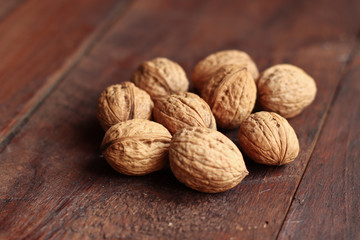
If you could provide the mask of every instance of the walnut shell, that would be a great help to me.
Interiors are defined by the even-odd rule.
[[[229,129],[238,127],[243,120],[249,116],[255,105],[256,97],[256,85],[251,75],[247,70],[236,65],[225,65],[216,72],[203,90],[201,95],[203,98],[209,105],[215,117],[218,126]]]
[[[187,92],[180,95],[171,95],[156,102],[153,112],[155,121],[164,125],[173,135],[179,130],[186,127],[193,126],[208,127],[206,128],[216,129],[216,124],[215,119],[208,104],[205,101],[195,94]]]
[[[291,162],[298,156],[299,150],[299,144],[298,139],[294,130],[286,119],[275,113],[262,111],[252,114],[245,120],[241,123],[239,131],[239,143],[244,152],[253,160],[258,163],[269,165],[283,165]]]
[[[247,53],[237,50],[223,50],[225,51],[220,51],[210,55],[205,58],[198,63],[193,70],[191,78],[194,85],[197,89],[201,90],[206,84],[211,76],[222,66],[232,64],[237,65],[242,68],[247,68],[251,75],[252,75],[253,79],[258,79],[259,73],[256,65]]]
[[[133,119],[125,122],[121,122],[109,128],[105,135],[101,145],[102,153],[108,163],[117,171],[123,174],[130,175],[144,175],[164,168],[168,163],[168,150],[171,139],[171,135],[165,127],[158,123],[142,119]]]
[[[241,153],[234,143],[224,135],[216,130],[200,127],[188,127],[177,132],[173,137],[170,145],[169,152],[170,167],[176,178],[181,182],[187,186],[198,191],[210,193],[222,192],[230,189],[234,187],[243,180],[248,173]]]
[[[173,94],[179,94],[187,91],[189,87],[189,82],[184,71],[180,65],[166,58],[156,58],[152,60],[143,62],[136,71],[133,76],[133,81],[135,85],[144,90],[150,95],[153,100],[157,100],[165,96]]]
[[[97,111],[97,117],[101,125],[105,131],[113,125],[120,122],[128,120],[137,118],[144,119],[151,119],[153,107],[154,105],[149,95],[144,91],[140,89],[130,82],[122,82],[122,83],[115,85],[110,86],[103,91],[100,96],[98,100]]]
[[[260,103],[264,110],[276,112],[286,118],[290,118],[297,115],[314,100],[317,91],[314,79],[307,74],[301,69],[295,66],[287,64],[279,64],[266,69],[261,75],[257,83],[258,91],[258,98]]]

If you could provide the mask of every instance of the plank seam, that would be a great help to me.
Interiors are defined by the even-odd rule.
[[[105,35],[113,26],[123,16],[127,9],[129,9],[132,1],[128,0],[125,4],[122,2],[117,3],[114,8],[105,18],[100,24],[95,31],[85,38],[75,52],[69,56],[59,68],[50,75],[45,83],[39,89],[29,101],[24,105],[22,109],[13,119],[1,133],[0,131],[0,154],[21,128],[29,119],[32,115],[45,100],[53,91],[60,82],[65,79],[68,74],[75,68],[82,58],[88,54],[91,50]]]
[[[9,9],[4,15],[0,17],[0,23],[6,19],[6,18],[12,14],[26,2],[30,0],[23,0],[17,4]]]
[[[316,136],[315,137],[315,142],[312,149],[311,148],[311,153],[306,163],[304,170],[301,175],[300,179],[297,184],[295,191],[286,210],[285,214],[279,229],[276,235],[275,239],[279,239],[280,232],[281,232],[284,226],[285,222],[286,219],[290,209],[294,202],[298,200],[295,197],[299,188],[300,184],[302,181],[309,164],[310,160],[311,159],[318,142],[318,140],[323,131],[324,126],[327,119],[330,111],[336,100],[342,85],[349,69],[349,67],[353,61],[358,49],[360,49],[360,30],[356,35],[356,37],[354,45],[351,49],[350,54],[349,52],[347,60],[344,64],[341,70],[340,77],[340,79],[335,89],[334,93],[328,106],[325,112],[325,115],[321,121],[320,125],[320,129]]]

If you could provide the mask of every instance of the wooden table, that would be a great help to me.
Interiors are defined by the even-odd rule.
[[[102,0],[12,0],[0,0],[0,239],[360,239],[360,27],[360,1],[356,0],[296,0],[190,1],[142,0],[130,1]],[[295,162],[283,167],[267,167],[246,160],[250,175],[234,189],[218,194],[205,194],[194,191],[180,184],[168,169],[143,177],[129,177],[116,173],[99,155],[99,145],[104,134],[95,117],[95,106],[100,92],[109,85],[130,79],[138,63],[162,55],[182,64],[189,77],[195,63],[210,53],[225,49],[240,49],[250,53],[261,71],[276,63],[290,63],[302,67],[316,80],[318,91],[315,101],[301,115],[289,120],[299,137],[301,150]],[[224,132],[236,143],[236,130]]]

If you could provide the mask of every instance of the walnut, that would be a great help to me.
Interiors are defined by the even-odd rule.
[[[242,155],[236,145],[222,133],[212,129],[200,127],[188,127],[177,132],[173,137],[170,145],[169,152],[170,167],[176,178],[181,182],[187,186],[198,191],[210,193],[222,192],[234,187],[243,180],[248,173]]]
[[[110,86],[104,90],[99,98],[97,108],[97,116],[100,123],[104,130],[106,130],[115,124],[124,121],[136,118],[145,119],[151,119],[152,114],[152,110],[154,105],[149,95],[144,91],[136,87],[133,83],[129,82],[122,82],[122,83],[115,85]]]
[[[133,119],[125,122],[121,122],[109,128],[105,135],[101,145],[102,153],[108,163],[117,171],[123,174],[130,175],[144,175],[164,168],[168,163],[168,150],[171,139],[171,135],[165,127],[158,123],[142,119]]]
[[[245,118],[249,116],[254,107],[256,99],[256,85],[251,75],[247,70],[236,65],[225,65],[216,72],[203,90],[201,94],[203,98],[209,105],[215,117],[218,126],[229,129],[238,127]]]
[[[193,126],[198,126],[211,128],[216,130],[216,124],[215,119],[208,104],[205,101],[195,94],[186,92],[180,95],[171,95],[156,102],[153,112],[155,121],[162,124],[173,134],[174,134],[179,130],[186,127]]]
[[[241,51],[235,50],[226,50],[220,51],[215,53],[208,56],[204,59],[199,62],[195,67],[192,73],[191,79],[197,89],[201,90],[205,86],[209,79],[211,75],[213,75],[221,66],[232,64],[237,65],[242,68],[247,68],[251,75],[252,75],[253,79],[257,79],[259,73],[256,65],[247,53]]]
[[[144,90],[150,95],[153,100],[157,100],[162,97],[172,94],[179,94],[187,91],[189,87],[189,82],[184,71],[181,66],[174,62],[166,58],[156,58],[152,60],[142,63],[136,71],[133,76],[133,81],[135,85]]]
[[[239,131],[239,143],[244,152],[253,160],[258,163],[269,165],[283,165],[291,162],[298,156],[299,150],[299,143],[295,132],[286,119],[273,112],[267,112],[263,111],[252,114],[245,120],[241,123]]]
[[[297,115],[314,100],[317,91],[315,81],[301,69],[295,66],[287,64],[279,64],[269,68],[262,73],[257,83],[258,91],[258,99],[264,110],[276,112],[286,118],[290,118]]]

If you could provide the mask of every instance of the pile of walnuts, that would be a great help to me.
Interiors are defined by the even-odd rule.
[[[191,79],[201,96],[188,92],[189,82],[184,71],[180,65],[166,58],[158,58],[142,63],[134,73],[132,81],[110,86],[103,91],[98,101],[97,116],[101,125],[106,132],[101,145],[102,154],[110,165],[118,172],[128,175],[144,175],[162,169],[170,163],[170,167],[176,178],[190,188],[203,192],[213,193],[225,191],[232,188],[242,181],[248,174],[242,155],[238,147],[228,138],[217,130],[217,126],[223,129],[239,128],[239,144],[243,152],[255,162],[268,165],[282,165],[292,162],[299,154],[299,143],[295,132],[286,119],[297,115],[314,100],[316,93],[316,85],[313,79],[298,67],[287,64],[281,64],[270,67],[260,74],[253,60],[244,52],[236,50],[228,50],[211,54],[197,64],[192,73]],[[256,100],[264,111],[251,114],[254,108]]]

